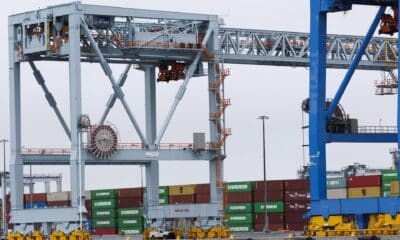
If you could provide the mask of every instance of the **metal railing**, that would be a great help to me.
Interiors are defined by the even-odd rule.
[[[358,133],[370,134],[383,133],[397,133],[397,126],[381,126],[377,125],[379,126],[359,126],[358,129]]]
[[[21,148],[21,152],[22,154],[33,155],[49,155],[54,154],[69,155],[71,152],[70,148],[31,148],[23,147]],[[161,150],[189,150],[193,149],[193,144],[191,143],[161,143],[158,149]],[[116,146],[118,150],[135,150],[143,149],[143,146],[144,147],[142,143],[120,143]],[[206,143],[206,149],[212,149],[212,144],[208,143]],[[84,149],[89,149],[90,147],[88,144],[84,144]]]

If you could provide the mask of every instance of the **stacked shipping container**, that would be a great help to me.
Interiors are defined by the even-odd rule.
[[[226,190],[226,194],[227,208],[226,208],[228,224],[230,231],[235,232],[243,232],[254,231],[253,227],[254,215],[252,210],[253,198],[253,194],[254,182],[230,182],[225,185]]]
[[[347,198],[347,187],[346,178],[344,177],[336,177],[332,178],[328,178],[327,181],[327,198],[330,199],[343,199]]]
[[[309,180],[297,179],[295,180],[286,180],[284,190],[285,188],[285,229],[293,231],[302,231],[307,224],[307,220],[304,220],[302,217],[308,210],[310,207],[310,193]]]
[[[267,212],[269,227],[268,227],[270,231],[279,231],[284,229],[284,209],[283,205],[284,197],[284,181],[278,180],[273,181],[267,181],[267,185],[265,186],[263,181],[256,181],[254,191],[254,214],[254,231],[264,231],[265,221],[265,206],[264,202],[266,198],[267,204]],[[266,197],[264,189],[266,186]]]
[[[169,204],[191,204],[195,203],[195,185],[178,185],[176,186],[170,186],[169,189]]]
[[[307,223],[301,216],[308,210],[310,203],[309,180],[277,180],[267,182],[266,206],[264,202],[265,194],[263,181],[249,182],[230,182],[225,184],[225,202],[226,218],[231,232],[244,231],[263,231],[265,223],[265,207],[267,208],[270,231],[289,230],[303,230]],[[143,232],[144,222],[142,211],[144,196],[142,188],[117,189],[87,191],[85,205],[88,212],[86,216],[92,222],[94,235],[102,235],[122,233],[131,234],[139,234]],[[327,179],[327,197],[330,199],[355,198],[390,196],[390,187],[398,192],[397,170],[383,170],[382,175],[358,176],[346,178],[342,177]],[[159,188],[159,194],[160,204],[177,204],[210,203],[210,184],[198,184],[194,185],[163,186]],[[69,192],[42,194],[44,193],[24,194],[25,208],[60,207],[67,207],[71,204]],[[10,203],[7,195],[7,215],[9,220]]]
[[[143,221],[142,212],[141,208],[143,204],[143,188],[129,188],[125,189],[118,189],[118,208],[117,213],[118,221],[117,219],[118,227],[118,233],[123,232],[127,234],[138,234],[142,233],[143,229]]]
[[[381,195],[381,176],[379,175],[369,175],[367,176],[357,176],[349,177],[348,180],[348,198],[357,198],[376,197],[380,197]]]
[[[93,235],[102,235],[117,234],[117,222],[116,217],[117,201],[116,196],[117,198],[117,191],[114,189],[108,189],[104,190],[97,190],[91,191],[92,218],[93,231]]]
[[[391,182],[399,180],[398,179],[398,174],[397,170],[382,170],[381,173],[381,177],[382,185],[381,183],[382,192],[382,196],[386,197],[387,196],[391,196],[391,190],[390,185],[391,187]]]

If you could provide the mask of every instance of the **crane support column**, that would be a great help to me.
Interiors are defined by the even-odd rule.
[[[11,191],[11,209],[19,209],[23,208],[23,194],[24,190],[23,181],[23,164],[21,156],[21,108],[20,63],[16,61],[15,46],[16,36],[17,30],[14,24],[10,24],[9,27],[9,77],[10,99],[10,147],[11,151],[10,156],[10,186],[13,191]]]
[[[321,1],[311,0],[310,29],[310,53],[310,110],[309,116],[310,126],[309,130],[310,146],[309,152],[310,158],[310,181],[311,201],[317,201],[321,199],[326,199],[326,160],[325,145],[326,141],[325,132],[326,125],[325,110],[326,88],[326,43],[327,21],[327,13],[320,11],[321,7]]]
[[[78,122],[81,115],[81,70],[80,59],[81,55],[80,48],[80,32],[81,14],[77,13],[69,14],[69,80],[70,112],[71,146],[70,165],[71,187],[71,206],[75,208],[79,206],[79,174],[79,160],[78,162],[80,148],[79,143],[79,135]],[[82,175],[81,189],[84,190],[84,176]]]
[[[149,157],[151,155],[153,159],[157,159],[158,157],[156,153],[155,143],[157,130],[157,118],[156,111],[157,113],[156,102],[156,90],[155,67],[152,65],[145,65],[145,90],[146,128],[146,136],[148,144]],[[159,164],[158,160],[145,165],[146,181],[147,188],[146,197],[146,201],[145,206],[154,206],[158,205],[159,201]]]

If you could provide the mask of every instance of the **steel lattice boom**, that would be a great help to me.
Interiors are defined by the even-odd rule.
[[[219,34],[219,43],[225,63],[252,64],[286,66],[298,66],[305,67],[309,65],[310,48],[310,35],[307,33],[276,31],[227,28],[221,28]],[[397,39],[393,38],[379,38],[372,38],[365,52],[358,68],[372,70],[385,70],[395,68],[397,59]],[[347,68],[353,59],[362,42],[363,37],[359,36],[337,35],[328,35],[326,43],[327,53],[327,67],[332,68]]]

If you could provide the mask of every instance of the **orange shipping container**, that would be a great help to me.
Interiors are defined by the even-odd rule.
[[[169,189],[169,195],[171,196],[188,195],[194,195],[195,193],[195,185],[179,185],[177,186],[170,186]]]
[[[380,197],[381,193],[381,187],[356,187],[354,188],[349,188],[348,191],[348,198],[361,198],[376,197]]]
[[[399,181],[392,181],[390,184],[390,190],[391,196],[399,196]]]

